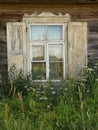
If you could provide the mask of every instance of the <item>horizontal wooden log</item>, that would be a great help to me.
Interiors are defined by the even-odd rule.
[[[55,0],[57,1],[49,0],[0,0],[0,3],[18,3],[23,4],[24,3],[29,4],[27,3],[34,4],[40,4],[42,3],[45,4],[43,3],[48,4],[57,4],[64,3],[62,4],[67,3],[98,3],[98,0]]]

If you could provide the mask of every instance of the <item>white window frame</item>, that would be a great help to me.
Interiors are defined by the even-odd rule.
[[[65,49],[65,43],[66,43],[64,39],[65,35],[64,36],[65,32],[65,24],[56,23],[42,24],[44,23],[39,24],[41,23],[37,24],[30,24],[28,25],[29,29],[29,40],[30,48],[30,52],[29,57],[30,55],[30,62],[29,71],[30,73],[32,69],[31,66],[31,62],[36,63],[45,62],[46,64],[46,80],[34,80],[37,81],[45,81],[49,80],[49,55],[48,57],[49,53],[48,51],[49,49],[49,45],[63,45],[63,62],[62,60],[63,66],[63,77],[65,80],[65,72],[66,74],[65,69],[66,71],[65,59],[68,59],[66,58]],[[62,32],[63,30],[62,35],[62,40],[36,40],[32,41],[31,34],[31,26],[34,25],[46,25],[44,26],[53,25],[58,25],[56,26],[61,25],[63,29]],[[45,60],[41,61],[32,61],[32,54],[33,56],[32,51],[32,46],[34,45],[44,45],[45,47]],[[57,80],[53,80],[55,81],[59,81],[58,78]],[[60,62],[59,60],[58,62]]]

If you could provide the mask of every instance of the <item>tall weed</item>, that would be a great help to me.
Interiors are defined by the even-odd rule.
[[[98,66],[96,65],[95,67],[91,68],[83,68],[78,76],[76,77],[65,80],[62,79],[60,82],[53,82],[49,81],[45,83],[43,83],[33,82],[29,76],[24,76],[22,69],[18,71],[15,66],[10,70],[8,84],[6,84],[7,88],[9,88],[7,95],[0,101],[0,130],[4,129],[5,130],[59,130],[97,130],[98,128]],[[3,88],[1,81],[0,84]]]

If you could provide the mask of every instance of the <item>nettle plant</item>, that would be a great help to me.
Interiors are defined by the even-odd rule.
[[[10,68],[9,75],[9,80],[8,84],[9,88],[9,96],[13,95],[14,97],[17,92],[23,93],[22,94],[23,96],[30,95],[32,95],[34,99],[38,102],[42,102],[49,107],[51,106],[55,106],[55,105],[59,104],[61,97],[64,96],[66,97],[66,100],[69,100],[71,97],[75,99],[72,100],[78,100],[80,96],[82,100],[83,100],[89,96],[89,97],[93,97],[94,96],[94,92],[96,88],[97,84],[98,76],[98,66],[97,64],[92,68],[85,67],[81,69],[80,73],[77,77],[66,79],[68,80],[60,79],[60,81],[54,82],[50,81],[52,80],[45,82],[36,82],[31,79],[31,75],[25,76],[24,75],[22,70],[17,70],[16,66],[14,65]]]

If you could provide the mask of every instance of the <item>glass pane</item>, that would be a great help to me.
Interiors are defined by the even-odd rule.
[[[46,26],[44,25],[31,25],[31,40],[45,40],[46,38]]]
[[[45,60],[45,50],[44,45],[33,45],[32,51],[33,53],[32,52],[33,56],[33,61],[38,61],[38,60],[42,61],[40,60]]]
[[[32,79],[35,80],[45,80],[46,78],[46,64],[44,63],[32,63]]]
[[[49,61],[63,61],[63,45],[58,44],[60,45],[55,44],[57,45],[49,45]]]
[[[62,40],[63,38],[63,26],[61,25],[48,25],[48,39],[51,40]]]
[[[63,62],[57,62],[53,63],[55,62],[50,62],[49,64],[50,68],[49,75],[50,79],[54,80],[55,79],[63,78]]]

